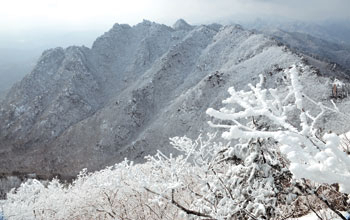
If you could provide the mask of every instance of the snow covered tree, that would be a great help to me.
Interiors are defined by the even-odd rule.
[[[208,135],[208,139],[204,140],[201,136],[195,142],[185,137],[179,138],[180,137],[172,138],[173,146],[184,153],[184,157],[180,156],[175,159],[168,158],[160,153],[156,157],[150,157],[149,160],[161,167],[160,171],[168,170],[169,174],[169,182],[160,181],[161,186],[154,183],[154,178],[146,187],[148,191],[160,196],[175,205],[186,214],[190,216],[205,217],[212,219],[278,219],[286,217],[289,214],[283,206],[287,204],[293,206],[291,203],[295,200],[296,196],[292,192],[292,188],[289,187],[291,178],[290,173],[280,165],[280,159],[276,151],[266,149],[267,144],[252,139],[248,142],[232,144],[213,143],[214,135]],[[185,194],[191,198],[184,203]],[[176,197],[181,199],[178,202],[172,199]],[[171,165],[168,162],[173,161]]]
[[[243,110],[237,111],[233,108],[224,108],[219,111],[212,109],[208,109],[207,113],[216,118],[222,120],[228,120],[234,123],[234,125],[213,125],[217,127],[229,128],[229,131],[223,133],[223,138],[227,139],[272,138],[278,142],[281,146],[281,151],[290,161],[290,170],[297,179],[306,178],[321,183],[338,183],[342,192],[350,193],[350,185],[347,183],[350,178],[350,158],[340,148],[340,139],[335,133],[325,133],[322,137],[316,124],[321,118],[326,111],[338,112],[336,105],[332,108],[328,107],[321,103],[313,103],[320,107],[320,112],[313,116],[303,105],[304,99],[313,102],[306,94],[302,92],[302,87],[298,78],[299,71],[302,71],[303,66],[294,66],[285,72],[290,80],[290,84],[287,88],[287,93],[282,93],[284,97],[277,95],[281,92],[274,89],[263,89],[264,78],[260,75],[261,81],[255,86],[249,85],[252,90],[248,92],[242,91],[236,91],[232,86],[229,90],[231,97],[223,102],[227,104],[238,104]],[[239,122],[239,119],[244,119],[250,117],[262,117],[268,120],[270,126],[268,130],[266,127],[250,127]],[[296,111],[299,115],[299,122],[292,124],[288,116],[292,111]]]
[[[345,193],[350,193],[350,186],[348,182],[350,178],[350,157],[340,148],[340,138],[335,134],[330,132],[323,134],[317,126],[317,124],[326,111],[330,111],[340,113],[338,109],[332,101],[333,107],[328,107],[321,103],[317,103],[310,98],[302,91],[302,87],[298,75],[304,71],[304,67],[295,65],[285,71],[289,84],[284,91],[275,89],[263,89],[264,77],[260,75],[260,82],[255,86],[249,85],[252,91],[237,91],[232,87],[229,89],[230,97],[223,102],[228,106],[217,111],[213,109],[208,109],[207,113],[215,118],[224,121],[229,121],[232,125],[226,123],[216,124],[210,123],[214,127],[224,128],[229,130],[223,133],[222,137],[229,140],[238,139],[260,139],[267,140],[272,139],[276,141],[281,152],[288,160],[289,164],[288,168],[293,175],[294,179],[301,180],[307,179],[320,184],[335,184],[339,185],[339,191]],[[304,101],[310,102],[319,107],[319,112],[313,115],[311,112],[304,108]],[[269,126],[250,126],[247,122],[248,117],[253,120],[258,118],[260,122],[267,124]],[[305,189],[308,193],[315,194],[326,204],[330,202],[322,196],[317,194],[317,190],[309,188]],[[295,124],[292,121],[296,118],[292,116],[298,116]]]

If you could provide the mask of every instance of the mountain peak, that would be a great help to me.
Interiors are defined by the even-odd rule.
[[[173,28],[176,30],[190,30],[194,27],[190,25],[183,19],[180,19],[178,20],[174,23]]]
[[[148,21],[150,20],[143,19],[142,23],[139,23],[146,26],[150,26],[155,22]]]
[[[130,25],[126,24],[123,24],[115,23],[112,28],[112,30],[124,29],[128,29],[131,28]]]

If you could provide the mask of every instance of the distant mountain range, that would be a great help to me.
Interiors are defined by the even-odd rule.
[[[36,173],[44,178],[56,175],[66,178],[72,177],[83,168],[96,170],[120,161],[126,157],[136,161],[142,161],[144,156],[155,153],[157,149],[167,152],[171,152],[168,141],[169,137],[186,135],[192,137],[198,136],[200,132],[208,132],[212,129],[207,125],[208,117],[205,112],[208,107],[219,108],[222,100],[227,96],[227,87],[234,86],[238,89],[246,89],[248,83],[257,82],[259,73],[265,76],[268,87],[282,86],[284,74],[283,70],[296,63],[304,63],[312,74],[306,74],[301,77],[308,94],[316,100],[327,102],[332,95],[333,79],[337,78],[347,84],[349,76],[344,68],[327,61],[335,55],[339,63],[346,68],[349,64],[348,48],[341,48],[336,45],[307,35],[281,31],[269,32],[270,36],[245,29],[238,25],[222,26],[218,24],[191,26],[181,19],[171,27],[146,20],[132,27],[125,24],[116,24],[94,42],[91,48],[81,47],[56,48],[45,51],[40,58],[31,73],[25,76],[23,80],[13,86],[0,106],[0,173],[6,174],[17,173]],[[324,124],[340,133],[350,129],[349,120],[331,114],[326,116]],[[348,98],[338,101],[339,109],[348,108]],[[321,54],[318,58],[310,54]],[[338,49],[345,52],[337,54]],[[323,48],[334,48],[329,50]]]
[[[278,41],[283,43],[292,49],[293,49],[302,53],[308,54],[312,56],[316,56],[318,59],[339,64],[345,69],[343,70],[350,71],[350,45],[343,44],[343,45],[327,41],[313,36],[308,34],[297,32],[288,32],[278,29],[274,30],[267,31],[263,32],[272,36]]]
[[[246,27],[248,27],[254,31],[265,34],[274,38],[281,43],[285,44],[296,52],[300,52],[312,56],[316,57],[321,60],[328,62],[339,64],[343,67],[346,72],[349,72],[350,68],[350,27],[346,24],[341,25],[341,23],[327,23],[318,24],[298,22],[269,22],[262,20],[258,20],[254,22],[246,24]]]
[[[309,21],[310,22],[305,21],[287,20],[283,18],[274,18],[268,19],[257,19],[253,21],[247,22],[243,22],[245,27],[250,29],[265,30],[274,29],[278,29],[289,32],[296,32],[305,34],[328,41],[334,43],[344,45],[350,45],[350,25],[349,20],[328,20],[315,22]]]

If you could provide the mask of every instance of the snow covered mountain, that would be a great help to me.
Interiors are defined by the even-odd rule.
[[[0,106],[0,173],[35,173],[45,178],[56,175],[66,178],[72,177],[83,168],[94,170],[116,163],[127,157],[132,160],[142,161],[143,157],[160,149],[164,152],[169,152],[169,137],[186,135],[192,137],[198,136],[200,132],[211,131],[207,123],[209,119],[205,112],[208,107],[219,107],[221,102],[227,95],[227,88],[234,85],[236,89],[246,89],[248,83],[257,82],[260,74],[264,74],[270,87],[282,85],[283,70],[295,63],[303,63],[309,66],[311,74],[303,75],[303,83],[308,87],[310,96],[320,101],[328,101],[332,93],[334,76],[347,83],[346,73],[330,64],[311,57],[295,53],[287,47],[268,37],[243,29],[240,25],[222,26],[217,24],[192,26],[181,19],[172,27],[146,21],[134,26],[115,24],[113,28],[97,39],[91,48],[81,47],[56,48],[45,51],[32,72],[12,88]],[[334,131],[343,132],[349,129],[348,120],[340,119],[328,114],[326,122]],[[339,109],[347,108],[347,97],[344,102],[339,102]]]

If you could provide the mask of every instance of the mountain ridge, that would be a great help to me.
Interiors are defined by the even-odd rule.
[[[155,153],[159,147],[164,152],[169,153],[168,137],[188,135],[194,137],[201,132],[209,132],[210,128],[205,124],[208,119],[204,111],[209,107],[219,107],[228,87],[233,85],[239,89],[245,89],[247,84],[258,80],[258,74],[264,74],[270,87],[281,84],[284,69],[295,63],[305,63],[305,58],[292,52],[289,48],[262,34],[258,34],[244,29],[240,25],[222,26],[217,24],[192,26],[180,19],[173,28],[145,20],[134,26],[116,24],[107,32],[96,40],[91,48],[79,47],[58,48],[45,51],[33,71],[11,89],[4,101],[0,105],[0,134],[0,173],[20,172],[25,173],[35,173],[45,176],[59,175],[63,177],[73,176],[82,169],[96,170],[120,161],[126,157],[136,161],[142,161],[144,156]],[[311,97],[322,98],[331,96],[332,79],[326,77],[329,67],[322,61],[313,63],[325,77],[321,78],[315,74],[303,76],[305,81],[319,90],[320,95],[310,90]]]

